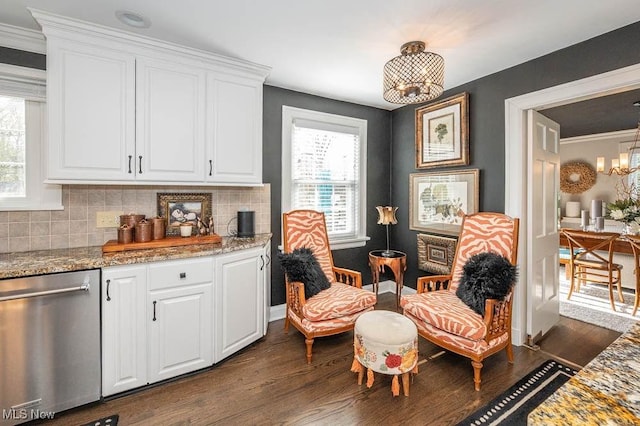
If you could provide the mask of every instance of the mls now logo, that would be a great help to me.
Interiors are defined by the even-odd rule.
[[[26,420],[36,420],[53,419],[56,413],[52,411],[42,411],[38,409],[27,409],[23,408],[21,409],[2,409],[2,420],[11,420],[15,421]]]

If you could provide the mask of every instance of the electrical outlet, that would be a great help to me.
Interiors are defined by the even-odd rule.
[[[96,212],[96,227],[99,228],[120,227],[120,220],[119,216],[124,213],[121,211],[107,211],[103,212]]]

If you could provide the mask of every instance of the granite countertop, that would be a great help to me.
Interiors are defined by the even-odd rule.
[[[538,407],[528,415],[528,425],[592,424],[596,425],[640,425],[640,323],[636,323],[631,329],[622,335]]]
[[[53,273],[99,268],[111,266],[159,261],[215,255],[250,248],[264,246],[269,240],[272,234],[259,234],[252,238],[223,237],[221,243],[213,244],[200,244],[184,246],[153,249],[135,250],[102,254],[102,246],[66,249],[58,249],[0,254],[0,279],[12,278]]]

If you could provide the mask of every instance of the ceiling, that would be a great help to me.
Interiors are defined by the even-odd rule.
[[[400,46],[407,41],[420,40],[427,43],[427,49],[443,56],[445,60],[445,90],[594,37],[640,20],[640,8],[637,0],[616,0],[609,2],[598,0],[484,0],[401,0],[394,2],[386,0],[179,0],[105,0],[89,2],[85,0],[2,0],[0,23],[36,30],[40,29],[26,8],[31,7],[269,66],[271,71],[266,84],[335,99],[391,110],[399,107],[382,99],[382,70],[386,61],[399,54]],[[614,112],[627,115],[623,128],[635,128],[640,111],[630,105],[640,98],[640,91],[634,91],[547,110],[545,114],[561,124],[562,137],[614,130],[604,124]],[[144,29],[131,28],[117,20],[115,12],[119,10],[138,12],[150,21],[151,27]],[[604,126],[594,130],[594,123]]]
[[[427,48],[445,58],[445,89],[451,88],[640,20],[640,8],[637,0],[616,0],[609,2],[598,0],[484,0],[399,0],[395,2],[387,0],[176,0],[3,0],[0,10],[0,23],[33,29],[40,29],[26,8],[31,7],[133,32],[266,65],[272,68],[266,84],[389,110],[399,106],[382,100],[382,70],[386,61],[399,54],[400,46],[407,41],[419,40],[427,42]],[[131,28],[118,21],[115,15],[116,10],[130,10],[144,15],[152,24],[146,29]]]

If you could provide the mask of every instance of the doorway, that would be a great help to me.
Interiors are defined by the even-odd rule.
[[[519,254],[520,264],[520,282],[527,284],[516,287],[513,317],[513,344],[524,345],[528,332],[535,336],[535,332],[527,330],[527,317],[530,313],[527,307],[527,289],[531,284],[532,277],[529,260],[531,235],[529,235],[531,227],[529,222],[536,218],[529,218],[527,200],[528,196],[525,170],[529,170],[531,166],[528,152],[526,111],[530,109],[536,110],[553,107],[591,98],[640,88],[640,64],[639,64],[523,95],[505,100],[505,213],[521,219]]]

